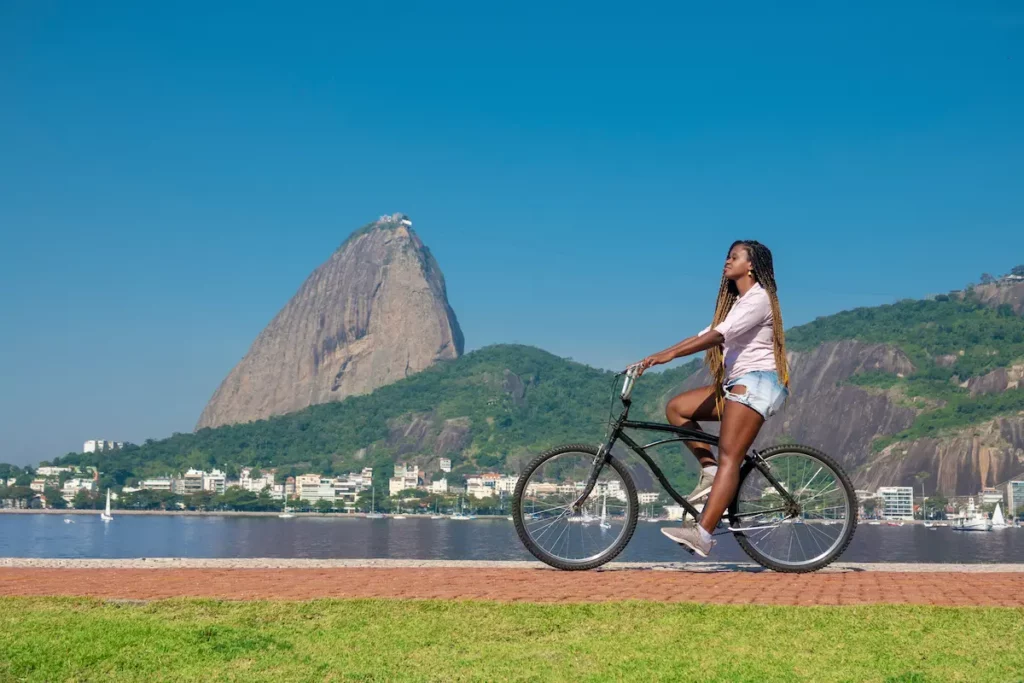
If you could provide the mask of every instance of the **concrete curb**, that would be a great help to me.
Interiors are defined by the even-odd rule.
[[[64,559],[0,558],[0,568],[93,569],[329,569],[355,568],[492,569],[551,569],[539,561],[463,561],[441,560],[361,559],[226,558],[144,558],[122,559]],[[963,573],[1024,573],[1024,563],[1012,564],[878,563],[846,563],[838,562],[821,571],[828,572]],[[669,562],[612,562],[597,571],[647,570],[691,572],[695,573],[740,572],[746,573],[768,571],[753,563]]]

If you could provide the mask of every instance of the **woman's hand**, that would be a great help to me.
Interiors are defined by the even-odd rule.
[[[656,365],[667,363],[674,359],[668,357],[663,353],[658,353],[647,357],[638,364],[638,370],[637,377],[641,376],[648,369]]]

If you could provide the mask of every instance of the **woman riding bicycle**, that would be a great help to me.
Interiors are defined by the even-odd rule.
[[[700,429],[697,420],[721,421],[718,461],[706,444],[685,442],[703,468],[696,489],[687,498],[692,504],[707,496],[698,525],[660,529],[671,539],[706,557],[714,545],[712,534],[737,491],[741,464],[764,422],[781,408],[788,396],[789,378],[782,321],[770,249],[755,241],[747,240],[734,242],[728,252],[712,324],[698,334],[641,361],[639,371],[705,350],[706,360],[714,384],[679,394],[666,404],[666,418],[673,425]]]

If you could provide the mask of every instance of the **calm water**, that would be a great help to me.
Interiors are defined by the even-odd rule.
[[[509,560],[533,559],[523,548],[510,521],[504,519],[464,521],[418,519],[380,520],[326,518],[226,517],[120,516],[106,525],[95,515],[74,515],[75,524],[65,524],[59,515],[30,514],[26,515],[0,514],[0,557],[67,558],[128,558],[153,557],[237,558],[260,557],[295,558],[368,558]],[[846,561],[879,562],[1024,563],[1024,529],[1010,529],[988,532],[955,532],[945,527],[932,531],[920,526],[889,527],[860,525],[853,542],[842,558]],[[635,561],[686,561],[691,557],[659,534],[659,524],[641,522],[621,559]],[[728,562],[749,560],[730,536],[723,536],[712,559]]]

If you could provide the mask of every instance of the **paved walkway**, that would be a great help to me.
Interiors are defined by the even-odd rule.
[[[0,558],[0,595],[62,595],[141,600],[181,597],[202,597],[236,600],[266,599],[365,598],[461,599],[551,603],[594,602],[629,599],[730,604],[791,605],[848,605],[881,603],[1024,607],[1024,565],[886,565],[840,564],[821,572],[803,575],[778,574],[745,564],[677,563],[614,563],[601,571],[559,572],[534,563],[478,563],[365,560],[361,561],[313,560],[29,560]]]

